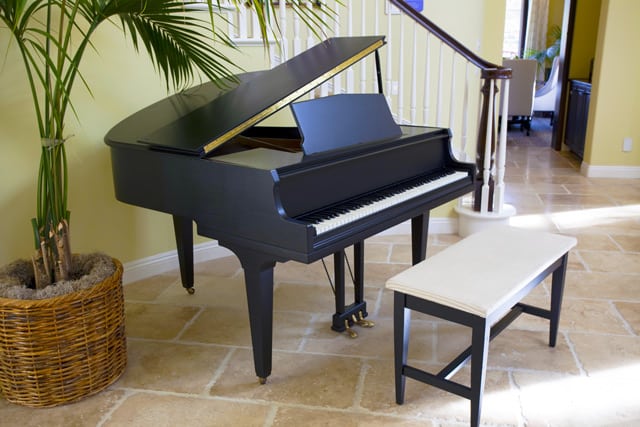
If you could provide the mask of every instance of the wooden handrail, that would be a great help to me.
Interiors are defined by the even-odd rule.
[[[500,132],[499,142],[497,138],[496,127],[496,95],[498,91],[497,80],[511,80],[512,70],[492,63],[481,58],[427,18],[403,0],[388,0],[414,21],[472,64],[479,68],[481,76],[484,81],[481,91],[481,109],[476,150],[476,170],[473,210],[482,213],[494,211],[494,191],[496,187],[492,173],[497,152],[497,146],[506,147],[506,131]],[[502,176],[498,176],[499,186],[498,205],[502,205],[503,193]],[[501,158],[502,163],[500,167],[504,168],[504,158]],[[502,130],[505,130],[506,123],[502,123]],[[503,207],[497,206],[499,212]],[[503,111],[509,111],[507,106]]]
[[[417,23],[434,35],[440,40],[481,70],[481,77],[487,79],[511,79],[511,69],[494,64],[480,57],[466,47],[415,9],[404,0],[390,0],[390,2],[409,16]]]

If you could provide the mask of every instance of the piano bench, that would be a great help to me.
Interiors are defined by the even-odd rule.
[[[500,226],[476,233],[389,279],[385,287],[394,291],[394,345],[396,402],[402,405],[404,398],[405,376],[469,399],[471,408],[471,426],[479,425],[486,370],[489,341],[502,331],[523,312],[550,320],[549,345],[554,348],[556,341],[568,254],[577,242],[575,238],[551,233],[518,229],[506,226]],[[408,344],[411,309],[470,327],[472,331],[471,345],[438,373],[434,374],[407,365]],[[549,274],[552,274],[551,304],[549,310],[519,302]],[[471,361],[471,387],[449,380],[470,357]]]

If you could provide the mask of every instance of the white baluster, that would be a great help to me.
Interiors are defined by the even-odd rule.
[[[404,59],[405,55],[405,32],[402,24],[405,20],[400,19],[400,26],[399,30],[400,34],[399,51],[399,61],[398,67],[399,71],[398,76],[398,81],[397,108],[397,117],[398,123],[403,123],[404,107],[404,76],[405,72],[404,67],[405,63]]]
[[[387,53],[386,80],[387,84],[386,95],[388,102],[391,107],[392,104],[391,100],[392,88],[392,59],[391,59],[393,51],[395,45],[392,38],[392,24],[391,15],[390,12],[387,16],[387,36],[388,40],[387,45]],[[388,1],[386,1],[388,9],[393,6]]]
[[[362,60],[360,70],[360,93],[367,93],[366,86],[366,78],[368,66],[368,61],[366,58]],[[360,17],[361,15],[361,35],[366,35],[366,25],[367,11],[364,0],[361,4]]]
[[[455,110],[456,102],[455,104],[456,82],[456,69],[455,65],[456,53],[452,51],[451,64],[451,70],[450,74],[451,82],[450,88],[449,115],[449,123],[448,128],[454,128],[455,122]]]
[[[498,142],[498,146],[496,158],[496,181],[495,188],[494,211],[502,213],[504,205],[504,198],[505,186],[504,182],[506,159],[507,131],[508,123],[508,101],[510,81],[508,78],[501,81],[502,100],[502,110],[500,124],[500,133]]]
[[[316,43],[313,32],[309,29],[307,29],[306,49],[308,49],[315,45]],[[313,10],[312,10],[314,6],[312,1],[306,2],[306,6],[313,14]],[[326,17],[324,11],[323,5],[320,7],[322,7],[321,12],[323,21],[324,21]],[[322,32],[326,29],[322,28],[321,30]]]
[[[279,16],[280,14],[279,22],[281,33],[281,47],[280,45],[282,61],[280,62],[286,62],[289,58],[289,51],[287,29],[287,22],[286,1],[279,1]]]
[[[322,85],[321,90],[321,96],[327,96],[331,92],[334,94],[339,94],[343,91],[342,82],[342,77],[341,72],[331,80],[331,83],[326,83]],[[337,37],[341,34],[340,29],[340,25],[339,16],[335,18],[334,27],[334,33]],[[333,7],[338,7],[335,3]]]
[[[417,95],[416,91],[417,83],[417,63],[418,59],[417,48],[417,25],[414,21],[413,26],[412,58],[411,80],[410,111],[410,123],[415,125],[416,123]]]
[[[300,22],[300,18],[297,13],[292,13],[293,25],[293,56],[297,55],[302,52],[302,41],[300,33],[301,33],[300,27],[301,23]]]
[[[355,83],[354,68],[355,67],[351,66],[346,70],[347,90],[348,93],[353,93],[355,90]],[[347,24],[347,36],[353,36],[353,1],[348,1]]]
[[[381,11],[384,7],[384,2],[387,0],[382,0],[382,7],[379,6],[378,0],[376,0],[375,2],[374,33],[376,35],[380,34],[380,17]],[[376,91],[378,92],[383,91],[383,87],[378,87],[378,82],[379,82],[377,74],[377,68],[372,66],[372,79],[375,83]],[[379,66],[382,67],[382,64]],[[388,53],[388,48],[387,51]]]
[[[252,27],[251,40],[255,43],[257,44],[262,42],[262,36],[261,34],[259,22],[256,15],[252,14],[253,19],[252,20]],[[272,41],[273,37],[271,34],[267,34],[267,39]]]
[[[234,41],[238,38],[239,35],[238,35],[236,22],[238,15],[235,8],[232,9],[227,11],[226,16],[228,24],[228,30],[231,37]]]
[[[470,63],[467,61],[465,61],[465,82],[464,87],[462,109],[462,113],[461,134],[460,143],[459,160],[463,161],[467,161],[468,157],[466,151],[467,147],[468,129],[468,121],[469,85],[469,67]]]
[[[239,7],[238,20],[238,33],[239,31],[238,37],[240,41],[245,42],[248,40],[248,23],[247,25],[248,17],[248,12],[246,7]]]
[[[426,125],[429,123],[430,103],[430,80],[431,68],[430,41],[431,35],[427,32],[425,45],[426,49],[425,56],[425,75],[424,86],[423,109],[423,124]]]
[[[330,86],[332,86],[332,82],[325,82],[320,87],[320,96],[328,96],[334,89]],[[323,23],[327,21],[327,16],[324,10],[324,6],[320,11],[320,15]],[[327,32],[326,24],[323,24],[319,34],[326,34]],[[310,1],[307,6],[312,9],[313,7],[313,2]],[[312,43],[314,44],[317,42],[313,41]]]
[[[437,98],[436,105],[436,125],[442,128],[442,116],[443,78],[443,69],[444,65],[443,56],[443,51],[444,43],[440,41],[438,64],[439,68],[438,75]]]

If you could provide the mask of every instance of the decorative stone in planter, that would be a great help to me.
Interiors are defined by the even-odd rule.
[[[124,371],[126,364],[126,341],[124,321],[124,299],[122,287],[122,264],[117,260],[101,254],[73,255],[74,279],[37,291],[25,288],[22,284],[34,279],[30,261],[18,261],[4,267],[0,273],[0,394],[10,402],[36,407],[46,407],[69,403],[99,392],[117,380]]]

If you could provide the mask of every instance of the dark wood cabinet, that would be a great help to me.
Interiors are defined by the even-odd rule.
[[[569,148],[573,152],[582,159],[584,154],[584,150],[588,115],[591,90],[591,83],[584,80],[571,80],[567,112],[567,117],[565,133],[565,143]]]

